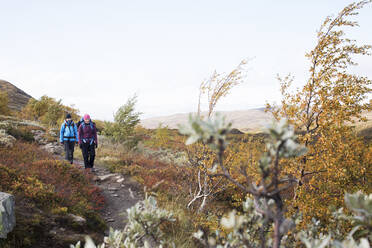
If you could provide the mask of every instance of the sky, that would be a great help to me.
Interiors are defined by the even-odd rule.
[[[221,73],[230,71],[244,59],[248,59],[246,78],[242,84],[232,89],[231,93],[217,104],[216,110],[241,110],[265,106],[266,102],[276,102],[280,100],[279,84],[276,78],[278,74],[284,76],[290,73],[295,77],[295,86],[299,87],[304,84],[309,66],[305,53],[311,51],[316,43],[316,32],[327,15],[336,15],[341,9],[353,1],[339,0],[280,0],[253,1],[249,0],[136,0],[63,0],[0,0],[0,79],[9,81],[35,98],[45,95],[59,99],[66,105],[73,105],[83,113],[89,113],[93,119],[112,120],[116,110],[136,93],[138,97],[137,110],[142,112],[142,118],[197,111],[199,85],[216,70]],[[360,27],[347,31],[350,37],[363,44],[372,44],[372,3],[361,10],[358,19]],[[359,65],[352,70],[372,79],[372,56],[355,58]],[[207,110],[204,100],[203,109]]]

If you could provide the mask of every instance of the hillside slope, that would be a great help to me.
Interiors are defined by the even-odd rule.
[[[233,127],[246,132],[258,131],[265,127],[267,123],[271,122],[272,118],[271,114],[265,113],[263,108],[259,109],[254,109],[235,111],[224,111],[218,112],[225,116],[227,121],[231,121],[233,123]],[[141,125],[145,127],[145,128],[154,129],[158,127],[160,123],[161,124],[170,128],[178,128],[178,124],[186,124],[188,121],[189,113],[184,113],[180,114],[176,114],[168,116],[157,117],[141,120]]]
[[[266,125],[270,123],[274,119],[270,113],[266,113],[263,108],[258,109],[253,109],[237,111],[224,111],[218,112],[225,116],[227,121],[231,121],[233,124],[233,128],[236,128],[244,132],[256,132],[264,129]],[[182,125],[188,122],[189,113],[182,113],[166,116],[149,118],[141,120],[141,125],[146,128],[151,129],[156,129],[161,123],[163,126],[167,126],[172,129],[177,129],[179,124]],[[367,118],[368,122],[364,122],[356,123],[357,129],[359,131],[372,128],[372,111],[362,114]]]
[[[6,81],[2,80],[0,80],[0,89],[1,91],[5,91],[8,93],[9,99],[9,107],[11,110],[15,110],[20,111],[23,107],[27,105],[28,102],[32,97],[23,91],[12,84]]]

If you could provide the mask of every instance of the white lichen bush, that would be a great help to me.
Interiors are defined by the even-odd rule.
[[[163,247],[167,243],[167,247],[171,247],[170,242],[164,239],[164,235],[160,228],[161,224],[167,221],[174,222],[173,214],[168,211],[158,208],[156,199],[153,196],[145,197],[145,199],[127,210],[128,218],[128,223],[122,231],[110,229],[109,236],[104,238],[104,243],[100,245],[96,246],[88,236],[86,240],[85,248],[122,248]],[[69,246],[72,248],[78,248],[82,247],[80,242],[75,245]]]

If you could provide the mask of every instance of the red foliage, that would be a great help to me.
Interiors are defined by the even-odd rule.
[[[141,178],[141,183],[149,189],[153,189],[153,187],[156,187],[156,190],[160,190],[174,195],[187,194],[189,182],[190,182],[190,173],[189,168],[171,165],[161,161],[154,157],[144,156],[145,155],[136,154],[135,156],[131,156],[125,155],[121,158],[120,168],[122,168],[128,173],[132,175],[135,175]],[[123,167],[121,167],[122,165],[126,165]]]
[[[31,199],[40,207],[67,207],[77,212],[83,213],[90,209],[97,210],[103,207],[104,199],[99,188],[93,185],[90,177],[77,168],[63,161],[55,160],[47,153],[41,150],[35,145],[24,143],[18,143],[12,148],[0,148],[0,190],[10,192]]]

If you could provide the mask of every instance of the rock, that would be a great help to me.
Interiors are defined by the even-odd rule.
[[[104,181],[113,176],[115,176],[115,174],[106,174],[108,175],[98,176],[98,177],[100,181]]]
[[[124,178],[121,178],[116,181],[118,183],[122,183],[124,180]]]
[[[51,135],[53,137],[58,137],[59,130],[57,129],[53,129],[49,131],[49,135]]]
[[[44,138],[45,132],[41,130],[31,130],[32,134],[33,133],[35,141],[39,144],[42,145],[46,145],[47,143],[47,142]]]
[[[130,187],[128,190],[131,198],[134,199],[135,199],[135,197],[133,192]]]
[[[111,187],[107,189],[110,191],[117,191],[118,189],[119,188]]]
[[[16,224],[15,214],[15,210],[14,208],[15,203],[14,196],[11,195],[6,193],[0,192],[0,238],[6,238],[8,233],[12,231]]]
[[[109,222],[114,222],[115,220],[111,218],[110,218],[105,221]]]
[[[5,130],[4,129],[0,129],[0,146],[11,147],[12,147],[14,143],[17,140],[12,136],[7,134]]]
[[[78,216],[73,214],[69,214],[67,215],[68,217],[71,221],[80,225],[84,225],[86,223],[86,219],[80,216]]]
[[[114,197],[119,197],[119,195],[115,194],[111,195]]]
[[[63,154],[64,150],[64,148],[60,145],[57,143],[49,143],[40,147],[50,153],[57,154]]]

